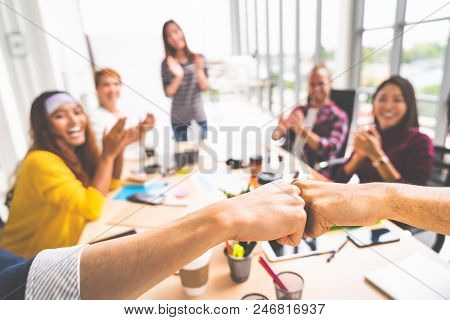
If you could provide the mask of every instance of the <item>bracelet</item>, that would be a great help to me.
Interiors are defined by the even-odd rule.
[[[372,162],[372,165],[374,168],[378,168],[381,164],[387,164],[391,161],[390,160],[386,155],[383,155],[381,156]]]

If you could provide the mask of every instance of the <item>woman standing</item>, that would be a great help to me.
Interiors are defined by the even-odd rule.
[[[162,64],[162,80],[165,93],[167,97],[172,97],[171,121],[176,141],[187,141],[187,129],[193,119],[195,120],[201,128],[201,139],[205,139],[207,132],[207,123],[202,100],[201,92],[208,89],[207,69],[205,65],[205,61],[202,55],[192,53],[187,45],[183,31],[175,21],[169,20],[163,25],[163,38],[165,49],[165,58]]]
[[[82,106],[66,92],[52,91],[43,93],[35,99],[31,107],[31,131],[32,145],[20,166],[15,184],[8,194],[9,218],[0,236],[0,246],[27,259],[44,249],[71,246],[77,243],[86,222],[99,219],[108,191],[119,186],[123,160],[123,150],[126,146],[139,138],[139,128],[124,129],[126,118],[120,118],[109,132],[103,134],[103,152],[99,153],[87,114]]]
[[[398,76],[393,76],[379,85],[373,96],[373,113],[375,121],[375,125],[355,133],[354,140],[354,151],[351,157],[343,166],[334,178],[335,182],[347,182],[355,172],[358,175],[361,183],[376,182],[396,182],[419,185],[426,185],[431,173],[434,156],[433,143],[429,137],[419,132],[418,116],[414,88],[408,80]]]

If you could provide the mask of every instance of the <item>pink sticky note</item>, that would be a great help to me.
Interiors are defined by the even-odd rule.
[[[175,195],[177,199],[178,198],[182,198],[186,197],[189,193],[189,190],[185,189],[181,189],[177,191]]]

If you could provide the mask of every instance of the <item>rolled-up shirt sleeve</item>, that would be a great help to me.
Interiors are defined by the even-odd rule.
[[[82,251],[88,246],[84,245],[64,248],[45,250],[39,253],[34,259],[29,270],[25,292],[25,300],[75,300],[80,299],[80,259]]]

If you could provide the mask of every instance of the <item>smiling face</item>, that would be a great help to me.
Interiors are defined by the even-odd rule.
[[[316,107],[320,107],[324,106],[327,102],[330,94],[331,88],[331,84],[329,72],[324,68],[318,68],[311,73],[308,80],[308,90],[309,96],[311,100],[311,104]]]
[[[379,125],[381,130],[384,130],[395,126],[401,122],[405,115],[407,111],[407,106],[404,99],[403,95],[400,89],[397,85],[391,84],[387,84],[379,91],[375,98],[373,102],[373,114]]]
[[[115,77],[107,75],[103,75],[100,79],[97,88],[96,88],[99,100],[102,106],[115,106],[119,97],[121,93],[121,84],[120,80]]]
[[[75,103],[68,102],[61,105],[52,113],[48,117],[53,131],[64,143],[73,148],[84,144],[86,140],[86,135],[87,117],[82,107]]]
[[[165,30],[166,34],[167,43],[176,51],[185,49],[186,45],[185,38],[183,32],[177,25],[173,23],[169,23],[167,26],[166,31]]]

